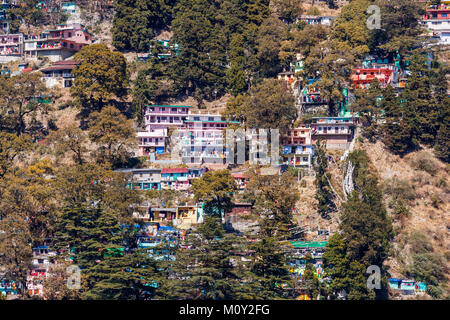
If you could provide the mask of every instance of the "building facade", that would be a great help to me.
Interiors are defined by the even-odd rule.
[[[73,24],[69,25],[58,25],[56,29],[48,30],[39,35],[32,35],[26,36],[24,42],[25,46],[24,51],[24,56],[27,58],[34,59],[47,57],[49,60],[54,62],[67,59],[83,48],[83,47],[92,43],[92,37],[81,24]]]
[[[350,117],[316,117],[312,119],[312,123],[310,124],[311,130],[311,138],[312,144],[316,144],[319,139],[324,139],[326,143],[326,149],[335,149],[344,150],[348,148],[353,138],[354,133],[354,129],[356,122],[356,118]]]
[[[450,45],[450,1],[441,1],[440,5],[427,4],[426,12],[421,21],[422,25],[433,32],[433,36],[438,39],[438,44],[443,45]]]
[[[293,129],[289,129],[284,132],[281,137],[283,149],[283,155],[282,164],[283,164],[295,167],[310,167],[312,163],[313,151],[311,136],[311,128],[307,125],[300,125],[302,126]]]

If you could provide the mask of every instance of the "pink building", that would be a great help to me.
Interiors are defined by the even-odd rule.
[[[74,24],[70,25],[60,25],[55,29],[49,30],[37,36],[33,35],[27,36],[24,41],[25,45],[25,57],[30,58],[47,57],[52,61],[57,61],[64,60],[83,48],[83,47],[92,43],[92,37],[81,24]]]
[[[6,34],[4,35],[0,35],[0,61],[5,63],[11,61],[20,59],[23,54],[24,47],[23,42],[23,34]]]
[[[141,155],[147,155],[151,152],[162,153],[166,151],[166,144],[168,140],[169,128],[173,128],[174,129],[184,127],[184,120],[187,120],[188,110],[192,107],[190,106],[153,105],[151,105],[146,107],[144,115],[145,127],[145,131],[139,131],[137,134],[139,141],[139,146]]]
[[[189,113],[188,117],[185,121],[186,125],[184,129],[180,129],[178,137],[181,141],[182,153],[182,159],[183,163],[193,163],[197,164],[206,163],[224,163],[226,156],[226,152],[224,152],[223,134],[223,130],[227,128],[230,123],[240,123],[236,121],[228,121],[222,120],[221,114],[197,114]]]

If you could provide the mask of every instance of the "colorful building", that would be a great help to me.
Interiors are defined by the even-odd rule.
[[[442,2],[438,5],[427,4],[426,12],[421,21],[421,24],[433,32],[433,36],[438,39],[438,44],[442,45],[446,45],[450,44],[450,1],[440,1]]]
[[[85,46],[92,44],[92,37],[81,24],[71,24],[69,25],[58,25],[56,29],[48,30],[39,35],[32,35],[26,36],[24,42],[25,46],[24,51],[24,57],[34,59],[47,57],[49,60],[54,62],[67,59]]]
[[[389,281],[389,288],[395,292],[401,292],[401,293],[406,295],[423,294],[425,293],[428,285],[422,282],[416,282],[415,280],[407,279],[402,279],[390,278]]]
[[[136,132],[139,140],[140,155],[147,155],[154,152],[159,153],[165,152],[168,141],[169,128],[176,129],[180,128],[184,126],[184,121],[187,117],[190,106],[155,105],[150,105],[145,107],[144,118],[145,130]]]
[[[377,79],[381,87],[384,87],[389,84],[393,81],[393,75],[394,69],[392,65],[390,66],[382,67],[376,68],[378,67],[365,68],[363,67],[359,68],[355,68],[351,76],[352,86],[354,89],[363,88],[368,88],[375,79]]]
[[[312,163],[313,149],[311,141],[311,128],[307,125],[302,125],[296,128],[285,130],[281,137],[281,141],[283,148],[283,156],[282,163],[290,166],[297,167],[310,167]]]
[[[221,114],[197,114],[189,113],[185,121],[185,127],[178,130],[177,140],[181,147],[182,162],[187,164],[218,163],[222,164],[225,162],[226,154],[224,150],[224,134],[223,130],[227,128],[229,124],[234,123],[238,124],[240,122],[234,121],[228,121],[222,120]]]
[[[6,34],[0,35],[0,62],[5,63],[18,60],[23,56],[24,50],[24,38],[23,34],[19,33],[20,34]]]
[[[313,117],[310,125],[311,131],[311,136],[312,144],[316,144],[317,141],[321,138],[325,140],[327,149],[337,149],[344,150],[348,148],[353,138],[354,132],[354,128],[356,124],[356,118],[352,117]]]

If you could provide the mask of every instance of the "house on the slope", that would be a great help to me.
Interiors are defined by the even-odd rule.
[[[72,24],[70,25],[59,25],[54,29],[48,30],[39,35],[29,35],[25,37],[24,44],[25,42],[24,55],[27,58],[34,59],[47,57],[49,60],[54,62],[67,59],[83,48],[84,46],[92,44],[92,37],[82,24]]]
[[[309,168],[312,163],[313,150],[311,136],[311,128],[307,125],[298,126],[300,127],[285,130],[282,134],[281,139],[283,156],[282,157],[282,162],[283,164],[295,167],[305,167]]]
[[[185,126],[181,129],[178,130],[177,143],[179,143],[181,147],[182,162],[186,164],[197,164],[210,163],[221,164],[225,163],[226,153],[224,150],[224,145],[223,130],[233,123],[237,124],[237,121],[229,121],[223,120],[221,114],[211,114],[189,113],[186,120],[184,120]]]
[[[356,118],[352,117],[314,117],[310,123],[312,144],[316,144],[319,139],[325,139],[327,149],[335,149],[344,150],[348,148],[353,139],[356,122]]]
[[[17,34],[6,34],[0,35],[0,63],[6,63],[12,61],[16,61],[22,58],[24,51],[24,43],[23,45],[24,38],[23,34],[19,33]]]
[[[421,21],[421,25],[426,28],[432,31],[434,36],[438,39],[438,45],[450,45],[450,1],[442,0],[439,5],[428,4],[426,8],[426,12]]]
[[[55,62],[52,66],[45,68],[39,70],[43,74],[42,79],[48,88],[58,87],[61,88],[68,88],[72,86],[74,80],[74,76],[72,74],[73,69],[79,65],[79,62],[72,60],[68,60],[62,61]]]
[[[178,129],[184,126],[184,121],[187,117],[190,106],[160,105],[150,105],[145,107],[144,118],[144,122],[145,130],[136,132],[139,140],[140,155],[148,155],[154,152],[158,154],[163,153],[166,151],[169,136],[169,129]]]

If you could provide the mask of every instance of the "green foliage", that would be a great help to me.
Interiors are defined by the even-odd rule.
[[[168,287],[165,291],[165,299],[201,299],[228,300],[237,299],[242,286],[242,272],[239,252],[243,251],[242,246],[242,240],[231,234],[223,235],[224,230],[219,218],[213,217],[205,217],[205,223],[192,234],[187,236],[184,247],[189,246],[189,249],[184,249],[177,251],[176,260],[173,265],[171,281],[168,282]]]
[[[28,131],[34,131],[29,124],[30,120],[35,119],[38,113],[46,114],[51,107],[47,104],[39,102],[37,98],[41,97],[48,91],[41,79],[41,73],[23,73],[13,77],[0,77],[0,129],[16,133],[18,136]]]
[[[381,93],[381,88],[378,81],[376,79],[370,86],[369,90],[360,89],[356,90],[355,94],[356,98],[353,109],[354,112],[358,112],[359,120],[363,127],[363,136],[373,143],[377,139],[380,133],[379,130],[378,120],[380,119],[381,114],[381,110],[379,101]]]
[[[316,193],[315,197],[318,202],[318,211],[321,216],[325,218],[329,217],[329,212],[335,208],[335,205],[333,201],[334,197],[328,181],[330,180],[331,176],[327,171],[328,165],[328,160],[325,147],[325,141],[318,139],[315,150],[315,158],[314,169],[316,173],[315,186],[316,184]]]
[[[293,217],[293,210],[299,198],[298,191],[292,187],[296,182],[296,178],[289,173],[285,173],[281,176],[273,175],[259,175],[255,172],[253,172],[247,185],[243,196],[245,201],[252,203],[254,210],[260,214],[261,218],[259,224],[259,233],[268,237],[276,237],[282,239],[286,239],[299,235],[294,235],[291,230],[294,228]]]
[[[278,17],[288,22],[288,23],[292,23],[295,22],[298,17],[302,14],[303,10],[302,5],[302,1],[300,0],[274,0],[270,2],[273,6]]]
[[[194,194],[195,201],[201,200],[205,202],[205,212],[210,215],[219,216],[231,211],[232,207],[232,200],[233,194],[237,188],[236,184],[229,170],[218,170],[214,171],[209,171],[202,175],[202,177],[192,181],[192,190]]]
[[[162,279],[161,274],[158,270],[157,263],[153,260],[144,252],[137,251],[134,253],[127,254],[122,257],[109,257],[94,266],[88,270],[87,275],[88,283],[91,289],[83,293],[82,299],[93,300],[147,300],[153,298],[161,285]]]
[[[122,53],[112,51],[104,44],[95,44],[84,47],[73,58],[81,63],[72,72],[75,79],[71,88],[71,93],[75,100],[88,112],[95,110],[100,111],[107,102],[114,98],[122,98],[126,97],[127,93],[129,75],[127,68],[126,60]]]
[[[380,299],[385,299],[387,290],[385,281],[383,281],[383,288],[374,292],[367,289],[364,276],[367,266],[374,265],[380,266],[382,279],[386,279],[386,272],[382,262],[388,257],[389,243],[393,236],[392,226],[383,203],[382,192],[378,185],[378,178],[365,151],[357,150],[349,154],[349,160],[354,164],[353,180],[355,189],[353,193],[343,205],[343,210],[339,227],[342,234],[333,236],[329,243],[329,248],[324,255],[325,265],[331,276],[331,287],[336,294],[344,290],[348,293],[348,299],[372,299],[376,297]]]
[[[399,98],[396,96],[392,87],[388,86],[383,91],[383,99],[381,103],[381,107],[385,112],[385,122],[383,126],[383,140],[386,146],[394,153],[402,155],[406,154],[407,152],[416,148],[418,143],[414,133],[414,129],[411,118],[407,117],[407,113],[403,110],[408,107],[403,103],[401,103]]]
[[[244,120],[248,128],[285,128],[290,126],[295,121],[296,115],[295,100],[292,91],[284,81],[272,79],[265,79],[262,83],[251,89],[249,94],[243,95],[239,95],[230,101],[227,106],[225,116],[232,119],[240,120]]]
[[[172,7],[178,0],[163,0],[159,1],[145,0],[119,0],[114,2],[115,8],[115,15],[113,21],[113,26],[111,31],[113,36],[113,45],[119,50],[131,50],[141,52],[149,50],[150,39],[154,37],[158,30],[165,28],[169,25],[172,19]]]
[[[31,149],[31,140],[28,135],[24,135],[18,136],[12,133],[0,132],[0,178],[4,176],[8,171],[12,169],[15,160],[19,159],[19,157],[24,156],[25,152]]]
[[[334,23],[332,37],[350,48],[357,56],[361,57],[369,52],[368,41],[370,36],[366,24],[368,16],[366,12],[370,2],[369,0],[355,0],[348,5],[342,8],[341,12]]]
[[[98,145],[97,154],[97,161],[100,163],[108,163],[114,167],[116,167],[125,162],[132,155],[131,150],[136,144],[135,133],[132,127],[132,120],[127,120],[125,116],[121,114],[121,112],[112,106],[109,106],[102,109],[101,112],[95,112],[91,114],[89,125],[89,138]]]
[[[442,286],[446,284],[446,259],[442,254],[433,250],[433,246],[429,238],[423,231],[415,230],[410,235],[408,242],[411,247],[410,251],[411,255],[411,260],[406,264],[404,273],[408,276],[412,277],[417,281],[422,281],[428,284],[427,291],[433,298],[441,298],[444,292]]]

